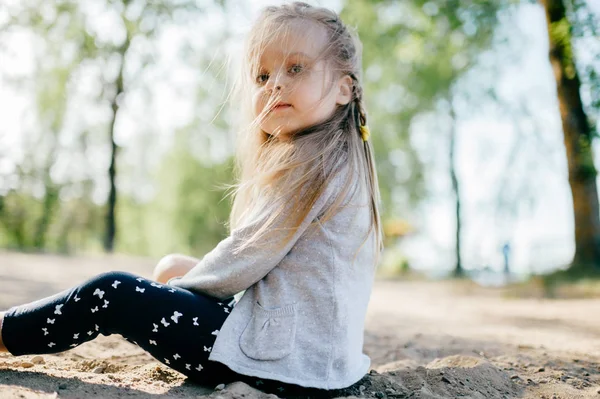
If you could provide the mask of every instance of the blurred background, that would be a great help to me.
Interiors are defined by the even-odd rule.
[[[363,64],[366,99],[383,200],[382,211],[387,247],[379,270],[388,277],[416,271],[431,277],[466,276],[486,285],[498,285],[539,274],[562,273],[571,276],[600,275],[600,226],[597,188],[599,157],[597,121],[600,109],[600,3],[596,0],[401,0],[325,0],[308,2],[339,11],[346,23],[357,29],[364,45]],[[217,185],[231,182],[234,134],[229,127],[236,110],[227,104],[232,72],[245,35],[261,7],[281,1],[215,0],[3,0],[0,6],[0,247],[7,251],[86,255],[114,253],[156,258],[175,251],[201,257],[225,237],[230,204]]]

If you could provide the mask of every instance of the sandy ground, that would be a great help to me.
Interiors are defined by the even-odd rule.
[[[364,351],[372,358],[372,369],[357,387],[341,396],[385,398],[600,398],[600,299],[571,300],[507,299],[499,290],[479,288],[467,283],[388,281],[377,280],[367,316]],[[0,353],[0,398],[182,398],[205,396],[220,398],[260,398],[268,396],[240,382],[227,385],[224,390],[215,390],[191,384],[180,374],[159,363],[142,350],[117,336],[103,337],[59,355],[43,355],[43,364],[28,365],[33,356],[14,357]],[[126,257],[66,258],[54,256],[28,255],[0,252],[0,309],[50,295],[103,271],[124,270],[150,277],[153,260]]]

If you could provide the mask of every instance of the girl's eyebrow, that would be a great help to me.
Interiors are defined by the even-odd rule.
[[[306,53],[302,52],[291,52],[293,53],[288,53],[285,57],[286,59],[289,58],[297,56],[308,59],[308,60],[313,61],[314,59],[314,58]],[[263,59],[262,56],[258,64],[262,65],[263,63]]]
[[[298,56],[312,60],[313,58],[313,57],[306,53],[302,52],[290,52],[292,53],[282,54],[281,54],[285,59]]]
[[[294,52],[287,55],[290,56],[299,56],[297,55],[307,58],[312,59],[313,57],[303,52]]]

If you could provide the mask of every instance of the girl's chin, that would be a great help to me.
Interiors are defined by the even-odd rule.
[[[289,134],[290,130],[287,128],[284,129],[278,126],[277,127],[270,129],[264,129],[263,127],[263,131],[264,131],[270,135],[273,136],[277,137],[286,136]]]
[[[278,139],[282,141],[288,141],[291,137],[288,132],[283,131],[279,131],[274,134],[273,135]]]

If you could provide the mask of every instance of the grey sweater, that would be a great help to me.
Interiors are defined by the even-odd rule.
[[[371,218],[367,194],[356,182],[339,212],[324,223],[320,218],[339,193],[346,177],[342,172],[327,187],[287,246],[279,252],[250,248],[235,256],[230,253],[236,242],[249,233],[243,229],[234,230],[182,278],[170,280],[169,284],[223,299],[239,294],[243,294],[217,335],[209,359],[223,363],[238,373],[310,387],[329,389],[345,388],[360,380],[369,370],[370,358],[363,353],[364,322],[374,279],[374,231],[366,240]]]

